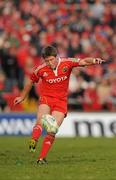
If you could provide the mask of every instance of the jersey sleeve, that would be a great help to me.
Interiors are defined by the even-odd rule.
[[[32,83],[37,83],[38,82],[40,77],[39,72],[38,70],[37,72],[37,68],[30,76],[30,79],[34,82]]]
[[[75,67],[79,66],[80,58],[68,58],[69,61],[72,68]]]

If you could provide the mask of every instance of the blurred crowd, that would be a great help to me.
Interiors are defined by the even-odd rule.
[[[13,111],[23,111],[32,112],[36,111],[39,95],[38,91],[39,89],[39,85],[33,86],[25,102],[15,108],[13,105],[13,99],[18,96],[23,88],[26,81],[28,81],[30,73],[32,72],[33,67],[38,66],[41,62],[41,49],[45,46],[49,44],[56,46],[61,57],[77,57],[81,58],[88,57],[100,57],[108,61],[102,65],[80,68],[75,68],[71,76],[69,87],[69,93],[68,102],[69,110],[84,111],[116,111],[116,49],[115,51],[116,43],[116,32],[115,34],[116,26],[115,22],[116,14],[116,4],[114,0],[0,0],[0,111],[6,112]]]

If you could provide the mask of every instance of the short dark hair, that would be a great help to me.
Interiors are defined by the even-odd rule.
[[[47,46],[46,47],[42,49],[42,53],[41,53],[43,58],[47,58],[48,56],[52,56],[56,57],[57,55],[57,49],[53,46],[49,46],[51,45]]]

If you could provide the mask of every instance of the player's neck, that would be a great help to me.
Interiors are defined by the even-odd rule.
[[[53,70],[54,71],[55,71],[57,67],[55,67],[51,69]]]
[[[52,68],[53,72],[54,71],[56,70],[59,63],[59,59],[57,57],[56,62]]]

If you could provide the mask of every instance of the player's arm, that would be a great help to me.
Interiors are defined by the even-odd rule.
[[[14,105],[21,103],[23,100],[24,102],[24,100],[28,94],[32,87],[35,82],[36,84],[39,80],[39,76],[37,75],[37,71],[35,70],[31,75],[29,79],[27,81],[25,85],[23,90],[22,91],[20,96],[15,98],[14,103]]]
[[[14,105],[21,103],[23,100],[24,102],[24,100],[28,94],[31,89],[33,85],[33,81],[29,79],[27,83],[25,85],[23,90],[22,91],[20,96],[15,98],[14,103]]]
[[[79,66],[88,66],[92,65],[101,64],[106,61],[104,60],[103,60],[100,58],[94,58],[88,57],[90,58],[84,58],[79,61]]]

